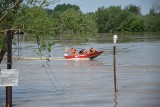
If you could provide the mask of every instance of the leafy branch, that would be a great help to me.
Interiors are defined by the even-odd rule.
[[[11,9],[4,11],[5,12],[4,15],[0,18],[0,22],[1,21],[7,16],[9,12],[7,12],[11,10],[10,14],[11,13],[17,11],[19,5],[21,1],[20,0],[16,0],[14,4],[11,8]]]

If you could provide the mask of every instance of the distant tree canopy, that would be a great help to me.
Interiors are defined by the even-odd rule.
[[[65,40],[80,41],[84,41],[88,40],[88,37],[93,34],[96,33],[97,33],[96,23],[92,18],[92,16],[89,16],[85,14],[81,14],[83,13],[81,12],[79,6],[68,4],[60,4],[62,5],[57,5],[53,10],[51,14],[50,14],[53,19],[56,20],[57,24],[57,28],[58,27],[60,28],[58,34],[66,34],[62,36],[62,35],[60,37],[61,40]]]
[[[69,9],[74,9],[72,10],[80,11],[80,7],[75,5],[67,4],[60,4],[58,5],[53,9],[51,13],[53,19],[54,18],[59,18],[59,17],[61,14]]]
[[[67,10],[61,14],[59,19],[61,28],[61,32],[59,33],[63,34],[67,34],[62,38],[65,39],[70,40],[71,37],[73,39],[71,40],[78,41],[83,41],[87,40],[87,37],[95,33],[97,33],[96,24],[92,19],[90,19],[92,18],[82,14],[79,10],[76,10],[72,8]]]
[[[144,27],[146,32],[160,32],[160,14],[154,14],[156,13],[153,14],[149,15],[151,14],[144,16],[143,17],[144,23]]]
[[[120,6],[112,6],[105,8],[106,7],[101,7],[95,12],[96,16],[96,22],[98,26],[98,31],[99,33],[116,32],[159,32],[160,30],[160,13],[155,12],[155,10],[153,9],[151,9],[149,14],[147,15],[141,15],[140,7],[138,6],[133,5],[129,5],[125,8],[123,9],[122,10]]]
[[[137,15],[141,15],[141,8],[138,6],[132,4],[127,6],[126,5],[125,10],[127,10],[132,13]]]
[[[66,4],[61,4],[57,5],[54,9],[54,11],[59,11],[63,12],[69,9],[73,8],[75,10],[80,10],[80,7],[76,5]]]
[[[96,21],[99,28],[99,32],[105,33],[108,32],[113,32],[117,31],[118,24],[119,26],[128,16],[127,12],[123,11],[122,11],[120,6],[111,6],[108,8],[103,8],[105,7],[98,8],[98,9],[95,14],[96,14],[96,19],[97,19]]]

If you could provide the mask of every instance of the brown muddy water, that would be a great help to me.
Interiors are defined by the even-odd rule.
[[[13,60],[13,68],[20,70],[19,79],[19,85],[13,88],[13,107],[77,107],[160,107],[160,34],[144,34],[138,35],[128,35],[127,36],[119,35],[118,43],[116,44],[117,78],[117,84],[118,92],[114,93],[113,63],[113,48],[112,37],[101,37],[101,39],[87,43],[79,45],[73,45],[78,51],[82,48],[88,49],[93,46],[97,50],[102,50],[106,51],[101,55],[93,60],[67,60],[63,59],[64,50],[66,45],[60,43],[56,43],[53,48],[51,55],[54,59],[48,62],[41,60]],[[27,41],[21,43],[22,51],[18,54],[21,54],[21,57],[39,57],[34,50],[38,47],[34,43],[36,42]],[[5,87],[0,87],[0,107],[5,107]],[[2,68],[6,68],[6,63],[4,60],[0,67]],[[13,55],[17,55],[16,51]]]

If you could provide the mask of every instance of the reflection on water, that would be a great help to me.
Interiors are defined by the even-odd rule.
[[[118,103],[117,102],[117,93],[115,91],[114,96],[114,107],[117,107]]]
[[[101,66],[103,65],[103,62],[99,60],[65,60],[64,63],[65,66],[72,67],[77,67],[75,66],[80,67],[84,67],[89,66],[87,67]]]
[[[63,59],[63,53],[66,46],[58,43],[53,47],[53,51],[50,55],[54,58],[47,63],[43,60],[23,60],[13,61],[13,68],[20,69],[19,82],[19,87],[13,87],[13,105],[17,107],[35,107],[33,106],[42,107],[107,107],[159,107],[160,105],[160,51],[160,39],[149,39],[152,37],[142,36],[141,40],[137,37],[134,36],[134,39],[129,40],[129,42],[120,42],[126,39],[124,35],[123,37],[119,37],[120,40],[118,41],[116,50],[117,50],[116,58],[117,62],[117,76],[118,92],[114,93],[113,66],[113,45],[111,42],[105,41],[105,38],[99,39],[98,43],[94,41],[91,43],[89,43],[73,46],[77,49],[83,48],[88,49],[92,46],[98,50],[104,50],[104,53],[93,60],[67,60]],[[22,45],[22,57],[38,57],[35,51],[36,47],[35,42],[23,42]],[[5,107],[5,87],[0,87],[0,107]],[[2,68],[6,68],[6,64],[7,63],[3,62],[0,67]]]

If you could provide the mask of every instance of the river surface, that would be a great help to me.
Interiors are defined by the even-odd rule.
[[[58,42],[54,45],[53,50],[51,54],[52,59],[48,62],[44,60],[13,60],[13,68],[20,70],[19,78],[19,82],[18,86],[13,87],[13,107],[80,107],[160,107],[160,34],[150,34],[142,34],[126,35],[126,36],[119,34],[118,42],[116,45],[116,54],[117,88],[118,90],[115,94],[114,89],[113,56],[113,49],[112,36],[103,35],[100,39],[86,43],[78,45],[71,45],[78,50],[82,48],[87,50],[91,47],[93,47],[97,50],[104,50],[104,53],[93,60],[66,60],[63,58],[64,50],[67,44],[63,44]],[[21,43],[21,47],[22,49],[19,53],[15,51],[14,56],[20,54],[20,57],[39,57],[35,51],[37,47],[33,41],[26,41]],[[5,107],[5,87],[0,87],[0,107]],[[4,60],[0,66],[2,70],[2,68],[6,68],[6,63]]]

